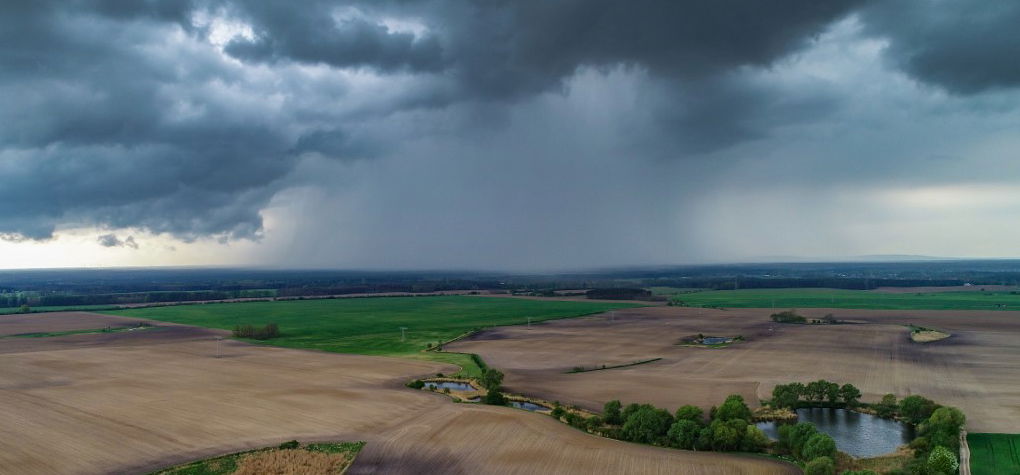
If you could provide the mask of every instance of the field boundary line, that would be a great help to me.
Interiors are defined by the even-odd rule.
[[[960,433],[960,475],[971,475],[970,458],[970,450],[967,438],[967,430],[961,430]]]

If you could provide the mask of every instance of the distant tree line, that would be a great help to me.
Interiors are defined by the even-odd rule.
[[[615,300],[638,300],[650,298],[652,295],[651,291],[640,288],[600,288],[586,291],[587,298],[592,299]]]

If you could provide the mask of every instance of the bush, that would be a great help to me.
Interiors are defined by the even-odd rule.
[[[891,394],[885,394],[882,398],[880,403],[875,406],[876,411],[878,416],[884,418],[891,418],[895,416],[898,409],[898,403],[895,395]]]
[[[818,433],[810,437],[802,449],[802,458],[805,460],[812,460],[823,457],[834,458],[836,451],[836,445],[834,441],[829,435],[822,433]]]
[[[696,422],[700,426],[704,420],[704,411],[699,407],[691,405],[685,405],[676,410],[675,417],[676,420],[688,420]]]
[[[276,323],[270,323],[260,328],[249,324],[235,326],[232,332],[233,337],[246,338],[260,340],[265,340],[278,337],[280,336],[279,328]]]
[[[281,449],[296,449],[300,446],[299,442],[295,440],[291,440],[280,444],[278,448]]]
[[[929,456],[927,462],[927,468],[929,473],[933,475],[951,475],[956,473],[959,467],[959,462],[954,453],[945,447],[941,446],[936,446]]]
[[[771,319],[776,322],[781,323],[806,323],[807,319],[800,315],[796,314],[794,310],[788,310],[782,312],[776,313],[771,315]]]
[[[899,407],[899,413],[911,423],[916,425],[924,421],[930,417],[935,410],[937,406],[933,401],[918,395],[912,395],[901,400]]]
[[[781,448],[789,452],[796,458],[803,460],[802,451],[805,445],[810,438],[818,433],[816,428],[812,423],[803,422],[792,425],[782,425],[779,429],[779,444]]]
[[[741,450],[749,452],[759,452],[767,448],[770,442],[766,434],[759,428],[752,424],[748,424],[743,438],[741,442]]]
[[[562,418],[565,413],[565,411],[562,407],[558,402],[556,402],[551,412],[551,416],[557,419],[558,419]]]
[[[819,457],[808,462],[804,470],[805,475],[835,475],[835,466],[833,460],[828,457]]]
[[[503,406],[507,405],[507,400],[501,392],[497,390],[489,390],[483,399],[484,404]]]
[[[730,395],[720,407],[715,412],[713,419],[719,419],[724,421],[728,420],[739,419],[746,421],[751,420],[752,415],[750,410],[740,395]]]
[[[408,383],[407,386],[414,389],[422,389],[425,385],[425,383],[421,380],[419,378]]]

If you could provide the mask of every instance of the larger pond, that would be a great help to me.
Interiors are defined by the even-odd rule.
[[[798,422],[811,422],[821,431],[831,436],[836,443],[838,449],[855,457],[864,458],[882,455],[893,452],[901,445],[909,443],[915,436],[913,427],[907,424],[870,415],[840,409],[826,408],[803,408],[797,410]],[[770,438],[778,439],[778,426],[793,422],[761,422],[757,424]]]

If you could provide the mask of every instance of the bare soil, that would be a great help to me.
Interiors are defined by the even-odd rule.
[[[403,388],[406,380],[454,370],[451,366],[421,361],[316,352],[251,345],[230,340],[216,342],[217,332],[167,325],[168,330],[95,335],[24,339],[29,346],[0,356],[0,472],[21,474],[48,473],[138,473],[223,454],[278,444],[284,441],[363,440],[367,443],[348,473],[635,473],[748,474],[799,473],[793,466],[757,457],[682,451],[631,444],[592,436],[540,415],[508,408],[453,403],[447,396]],[[15,333],[101,327],[115,317],[78,313],[54,314],[21,326]]]
[[[968,416],[967,430],[978,432],[1013,432],[1020,423],[1020,312],[994,311],[897,311],[829,309],[803,309],[798,311],[811,319],[830,314],[855,324],[819,325],[776,324],[768,319],[772,309],[741,309],[719,310],[676,307],[650,307],[615,311],[615,318],[604,315],[548,322],[527,327],[506,327],[489,330],[447,346],[446,350],[478,353],[491,365],[505,371],[508,390],[549,400],[575,403],[596,411],[608,400],[619,399],[625,402],[649,402],[672,409],[684,404],[696,404],[706,409],[721,402],[727,394],[741,394],[754,405],[758,398],[767,398],[776,384],[820,379],[853,383],[863,391],[865,400],[878,401],[884,393],[892,393],[900,397],[918,393],[944,404],[960,407]],[[724,336],[743,336],[749,341],[719,349],[693,348],[675,345],[681,337],[699,333]],[[913,343],[905,323],[942,329],[952,334],[951,338],[924,344]],[[657,357],[664,358],[657,362],[625,368],[564,375],[574,366],[610,365]]]

